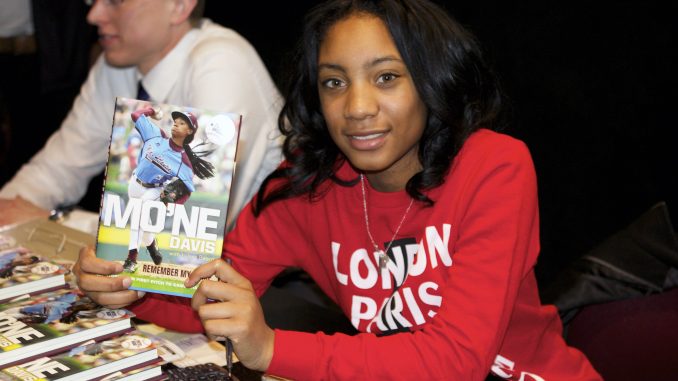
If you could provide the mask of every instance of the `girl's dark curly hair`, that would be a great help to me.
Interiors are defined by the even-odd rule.
[[[442,184],[452,161],[469,135],[481,127],[494,129],[498,126],[503,97],[497,79],[483,59],[481,50],[474,37],[440,7],[426,0],[330,0],[314,8],[306,15],[303,35],[293,55],[285,89],[285,104],[279,117],[279,128],[285,137],[283,151],[287,164],[270,174],[263,183],[253,206],[255,215],[272,202],[305,194],[312,200],[322,196],[320,185],[328,179],[345,186],[356,183],[357,179],[343,180],[336,177],[335,172],[346,159],[330,137],[320,106],[317,81],[319,48],[329,28],[337,22],[355,13],[374,15],[385,23],[412,77],[418,93],[428,110],[428,120],[419,144],[418,156],[424,169],[409,179],[405,189],[410,196],[431,206],[433,201],[422,192]],[[274,179],[283,179],[273,189],[266,189]]]

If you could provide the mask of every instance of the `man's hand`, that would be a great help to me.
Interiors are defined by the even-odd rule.
[[[131,283],[131,279],[126,276],[113,277],[101,276],[102,275],[110,275],[122,273],[123,268],[120,263],[104,260],[95,256],[94,250],[89,246],[80,250],[78,261],[74,264],[73,271],[77,279],[78,287],[95,302],[111,309],[122,308],[134,302],[143,297],[144,293],[128,289]]]
[[[256,370],[265,371],[268,367],[272,358],[275,334],[273,330],[266,324],[260,303],[249,280],[244,277],[223,260],[219,259],[205,264],[193,270],[185,283],[185,287],[191,287],[203,279],[192,299],[192,307],[198,312],[206,332],[213,337],[226,337],[231,340],[238,358],[246,367]],[[214,275],[218,277],[218,281],[207,280]],[[220,301],[208,304],[208,299]]]
[[[37,218],[45,218],[49,216],[49,212],[18,196],[13,199],[6,199],[0,198],[0,226],[5,225],[25,222]]]

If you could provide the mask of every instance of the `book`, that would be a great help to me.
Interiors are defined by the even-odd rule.
[[[140,368],[127,371],[122,371],[109,375],[99,381],[149,381],[164,380],[168,378],[163,373],[162,366],[156,363],[155,365],[151,365]]]
[[[76,289],[61,289],[0,305],[0,366],[5,367],[28,361],[41,356],[48,356],[72,348],[90,340],[102,340],[132,329],[131,320],[134,314],[124,309],[109,309],[99,306]]]
[[[151,323],[137,325],[137,329],[147,334],[156,342],[156,346],[163,360],[170,362],[174,365],[181,368],[200,364],[213,363],[219,366],[226,366],[226,348],[220,343],[200,333],[184,333],[166,329]],[[234,354],[234,362],[239,362]]]
[[[27,248],[19,246],[10,249],[0,250],[0,303],[22,295],[30,295],[59,288],[66,287],[67,283],[65,275],[71,272],[66,267],[53,261],[49,260]]]
[[[221,256],[231,185],[234,174],[236,152],[241,120],[241,115],[123,98],[117,98],[108,161],[106,167],[96,248],[96,256],[123,264],[124,273],[132,279],[131,289],[187,297],[191,297],[197,287],[185,288],[184,281],[195,267]]]
[[[150,323],[136,325],[136,330],[152,341],[160,358],[159,362],[136,369],[125,370],[111,374],[99,381],[138,381],[168,379],[163,371],[164,367],[171,363],[182,359],[186,356],[182,349],[172,341],[157,335],[148,328],[150,326],[156,327],[160,330],[165,330]]]
[[[7,381],[50,380],[72,381],[84,381],[98,379],[119,372],[133,373],[137,370],[159,362],[158,353],[152,340],[136,330],[127,334],[98,342],[89,342],[57,355],[49,357],[42,357],[17,365],[3,368],[0,375],[0,380]]]

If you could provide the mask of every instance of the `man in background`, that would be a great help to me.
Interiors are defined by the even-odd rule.
[[[230,227],[236,214],[256,192],[261,182],[280,162],[280,141],[277,134],[277,117],[282,103],[278,92],[264,65],[253,47],[237,33],[203,18],[204,0],[149,0],[145,1],[93,0],[86,20],[98,28],[99,41],[103,52],[92,68],[66,119],[45,145],[0,191],[0,225],[46,214],[55,207],[76,204],[83,196],[92,177],[102,172],[106,162],[113,114],[116,97],[148,99],[156,102],[243,114],[237,162],[238,167],[231,194],[229,220]]]

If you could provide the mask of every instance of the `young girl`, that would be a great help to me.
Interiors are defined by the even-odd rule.
[[[181,196],[174,194],[172,198],[174,203],[184,204],[195,189],[193,182],[194,174],[203,179],[213,177],[213,165],[200,157],[200,153],[194,152],[190,145],[198,128],[197,119],[191,112],[176,111],[172,112],[173,124],[170,137],[151,121],[148,117],[156,117],[156,110],[150,107],[146,107],[135,111],[130,115],[143,141],[143,145],[139,157],[138,163],[128,183],[128,194],[130,198],[139,198],[143,200],[156,200],[163,199],[163,188],[168,182],[175,181],[182,192]],[[139,243],[146,247],[155,265],[159,265],[162,261],[162,256],[157,247],[154,234],[134,229],[130,231],[128,254],[123,267],[126,272],[132,273],[136,270]]]
[[[255,202],[241,214],[223,249],[226,260],[213,261],[196,269],[186,282],[187,287],[216,274],[218,281],[203,280],[192,301],[207,334],[231,338],[239,359],[248,367],[294,379],[393,380],[482,380],[491,373],[505,380],[594,380],[601,379],[582,354],[564,344],[556,308],[540,306],[533,268],[540,248],[535,172],[525,144],[490,130],[496,127],[501,106],[501,95],[473,37],[438,7],[425,0],[329,0],[309,13],[280,124],[285,137],[285,163],[267,178]],[[354,336],[272,330],[266,325],[258,299],[276,275],[288,266],[303,267],[341,308],[361,333]],[[168,301],[147,297],[133,309],[140,317],[174,327],[191,323],[190,317]],[[126,304],[137,296],[123,292],[96,295],[110,304]],[[81,266],[95,269],[90,256]],[[88,276],[86,286],[95,284]]]

